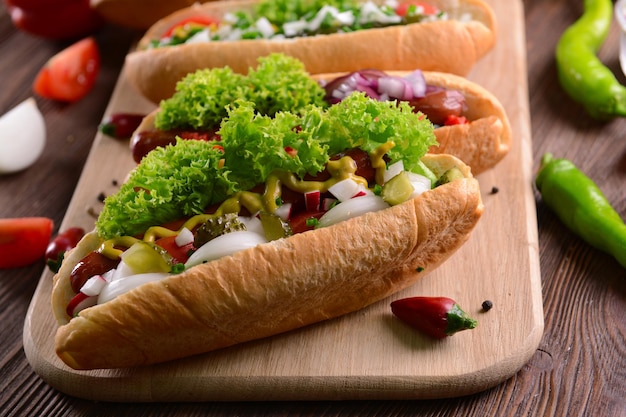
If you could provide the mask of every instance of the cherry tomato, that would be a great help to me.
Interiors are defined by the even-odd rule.
[[[45,217],[27,217],[23,218],[10,218],[0,219],[0,268],[14,268],[28,265],[33,263],[43,257],[52,234],[53,224],[53,220]]]
[[[177,30],[186,26],[192,27],[193,26],[198,26],[205,27],[213,25],[219,25],[219,19],[209,16],[194,16],[185,19],[173,25],[167,29],[164,33],[162,37],[164,38],[169,37]]]
[[[167,237],[161,238],[155,241],[155,244],[159,246],[164,249],[172,256],[176,263],[184,263],[188,260],[190,252],[194,249],[193,242],[179,247],[175,241],[176,236]]]
[[[99,127],[99,130],[103,133],[117,139],[125,139],[130,138],[141,123],[145,115],[144,114],[124,113],[114,113],[106,118]]]
[[[21,30],[36,36],[57,40],[77,38],[91,33],[103,25],[104,21],[100,15],[90,7],[89,0],[5,0],[9,12],[14,26]]]
[[[423,11],[422,14],[427,15],[437,14],[439,11],[436,7],[426,2],[414,0],[409,0],[398,5],[395,10],[396,14],[403,17],[406,16],[408,11],[411,6],[421,7]]]
[[[39,72],[34,82],[33,87],[34,92],[44,98],[68,102],[78,101],[91,91],[95,83],[100,68],[100,53],[94,38],[88,37],[75,43],[58,53],[49,60]]]
[[[46,263],[51,270],[56,273],[59,269],[63,261],[65,252],[75,247],[79,241],[84,236],[85,232],[83,228],[73,227],[57,235],[48,245],[45,254]]]

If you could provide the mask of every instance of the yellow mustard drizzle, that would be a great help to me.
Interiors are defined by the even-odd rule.
[[[372,166],[375,170],[376,173],[375,176],[376,183],[382,185],[384,182],[384,177],[387,166],[384,157],[387,152],[395,146],[395,142],[389,141],[379,147],[370,153],[370,158]]]
[[[250,213],[255,213],[263,210],[272,213],[278,208],[282,185],[294,191],[302,193],[314,191],[326,192],[333,185],[340,181],[349,178],[367,188],[368,184],[366,179],[355,174],[358,167],[354,159],[348,156],[344,156],[339,159],[327,161],[327,169],[331,177],[324,181],[309,181],[300,179],[292,173],[278,170],[271,172],[266,181],[265,190],[263,194],[247,191],[237,192],[220,204],[216,211],[212,214],[201,214],[193,216],[186,220],[179,230],[173,230],[160,226],[151,226],[145,233],[142,240],[148,242],[153,242],[159,238],[176,236],[185,228],[192,230],[197,226],[211,218],[220,216],[229,213],[239,213],[244,206]],[[111,259],[117,259],[124,252],[117,247],[128,247],[141,240],[127,235],[110,239],[102,243],[97,251]],[[381,185],[386,166],[384,155],[396,145],[392,142],[387,142],[370,153],[370,160],[376,171],[376,182]]]

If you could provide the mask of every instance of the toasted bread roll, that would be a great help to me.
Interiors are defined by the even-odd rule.
[[[483,211],[478,181],[474,179],[468,166],[450,155],[426,155],[423,161],[438,175],[455,166],[466,176],[423,193],[414,199],[379,212],[371,213],[336,224],[265,244],[189,269],[181,274],[143,285],[106,303],[83,310],[69,322],[64,310],[72,295],[69,285],[70,262],[66,262],[54,279],[52,299],[55,313],[60,324],[56,337],[56,352],[65,363],[75,369],[117,368],[151,364],[202,353],[285,332],[361,309],[410,285],[452,255],[469,237]],[[77,260],[98,247],[100,240],[93,233],[86,236],[70,254],[68,259]]]
[[[91,7],[97,11],[106,21],[122,26],[134,29],[147,29],[158,20],[180,9],[191,6],[195,3],[202,3],[216,0],[90,0]]]
[[[197,5],[178,11],[155,23],[139,41],[137,50],[127,55],[125,69],[126,75],[139,92],[155,103],[172,95],[177,81],[197,69],[230,66],[235,72],[246,73],[250,67],[256,66],[257,58],[275,52],[281,52],[301,60],[309,73],[347,72],[364,68],[377,68],[383,70],[410,70],[417,68],[429,71],[441,71],[462,75],[466,75],[477,61],[494,46],[496,38],[496,26],[494,14],[490,7],[481,0],[433,0],[428,2],[449,13],[450,19],[445,20],[363,30],[347,33],[313,36],[280,41],[272,40],[221,41],[195,43],[151,49],[146,49],[151,41],[159,38],[172,25],[188,17],[200,14],[221,17],[230,12],[253,7],[255,2],[248,0],[233,0],[225,2],[214,2]]]

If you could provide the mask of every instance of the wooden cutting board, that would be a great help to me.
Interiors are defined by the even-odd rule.
[[[528,361],[540,342],[543,330],[543,317],[535,208],[532,187],[532,158],[527,88],[523,7],[520,1],[489,0],[496,12],[500,29],[496,48],[475,67],[469,78],[491,90],[502,102],[508,112],[514,133],[514,145],[509,155],[494,169],[479,176],[486,211],[470,239],[449,261],[405,291],[355,313],[282,335],[187,359],[138,369],[75,371],[67,367],[54,355],[53,343],[56,326],[50,307],[52,274],[44,271],[29,309],[24,326],[24,348],[31,366],[50,386],[73,396],[102,401],[208,401],[362,399],[418,399],[460,396],[487,389],[509,378]],[[133,164],[127,144],[98,134],[61,228],[73,226],[94,227],[93,210],[99,210],[98,194],[115,191],[112,180],[122,181]],[[478,327],[442,341],[433,341],[407,329],[393,326],[389,303],[394,299],[415,295],[450,296],[479,321]],[[148,112],[155,106],[139,97],[121,76],[106,112]],[[488,312],[481,312],[481,303],[489,298],[495,306]]]

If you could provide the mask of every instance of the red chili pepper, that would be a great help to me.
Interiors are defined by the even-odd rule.
[[[469,317],[454,300],[446,297],[411,297],[397,300],[391,303],[391,307],[393,314],[406,323],[418,330],[434,338],[441,339],[454,334],[459,331],[476,328],[477,321]]]
[[[129,139],[142,121],[145,115],[141,114],[123,113],[116,113],[109,116],[100,124],[99,129],[102,133],[117,139]]]
[[[45,254],[46,263],[52,272],[58,272],[64,258],[65,252],[75,247],[80,239],[84,236],[85,232],[83,228],[73,227],[57,235],[48,245]]]

